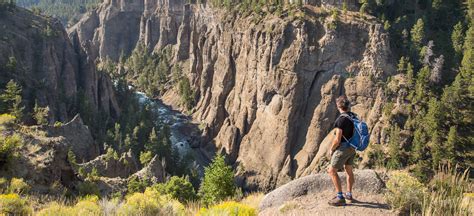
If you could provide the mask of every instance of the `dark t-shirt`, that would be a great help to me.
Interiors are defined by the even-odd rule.
[[[334,128],[337,128],[342,129],[344,137],[341,139],[341,143],[343,142],[347,142],[346,139],[349,140],[352,138],[354,130],[354,125],[352,121],[348,118],[344,116],[339,116],[336,120],[334,124]],[[356,115],[355,114],[351,112],[347,112],[348,115],[352,117],[356,117]],[[344,138],[345,136],[345,140]]]

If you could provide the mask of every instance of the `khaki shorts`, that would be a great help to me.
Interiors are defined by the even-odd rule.
[[[336,149],[331,158],[331,162],[330,163],[333,168],[338,169],[338,170],[343,168],[344,165],[354,165],[354,161],[356,153],[355,149],[351,147],[340,147]]]

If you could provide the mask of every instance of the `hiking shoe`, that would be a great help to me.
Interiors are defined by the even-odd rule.
[[[345,196],[346,202],[347,204],[351,204],[355,201],[352,196],[353,195],[346,194],[346,198]]]
[[[336,206],[344,206],[346,204],[346,200],[343,198],[336,197],[334,198],[328,202],[329,205]]]

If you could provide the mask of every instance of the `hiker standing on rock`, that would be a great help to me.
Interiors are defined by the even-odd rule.
[[[350,112],[350,103],[346,96],[340,96],[336,101],[337,108],[341,114],[336,120],[334,124],[335,132],[335,136],[330,150],[331,158],[330,164],[328,171],[337,192],[337,196],[333,199],[329,201],[329,205],[341,206],[352,202],[352,189],[354,182],[353,166],[356,153],[355,148],[350,145],[350,141],[354,134],[355,130],[353,119],[357,119],[356,114]],[[347,190],[345,198],[342,191],[341,181],[338,175],[337,171],[342,169],[343,167],[347,176]]]

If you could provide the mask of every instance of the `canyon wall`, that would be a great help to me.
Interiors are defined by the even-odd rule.
[[[201,148],[226,152],[228,161],[237,169],[237,181],[248,189],[271,189],[294,178],[320,171],[320,167],[314,166],[321,158],[316,158],[320,143],[331,129],[334,121],[338,114],[335,105],[335,99],[342,94],[348,95],[353,104],[353,110],[370,125],[373,143],[378,143],[382,136],[383,119],[381,111],[385,98],[381,87],[388,77],[396,73],[387,35],[380,23],[370,17],[350,12],[335,20],[326,12],[310,7],[304,9],[304,17],[299,13],[292,15],[245,16],[200,4],[186,4],[182,1],[136,1],[132,4],[125,1],[107,1],[96,10],[85,16],[79,23],[69,30],[71,34],[77,34],[81,44],[89,47],[95,58],[119,60],[120,53],[129,54],[140,41],[158,53],[165,46],[173,47],[173,64],[180,64],[185,75],[189,78],[196,93],[197,103],[191,114],[204,127]],[[174,105],[179,105],[177,90],[172,85],[162,97],[165,102]]]
[[[56,19],[37,16],[25,9],[15,7],[10,9],[0,18],[0,83],[3,87],[11,78],[23,87],[23,99],[28,111],[31,111],[36,101],[41,107],[50,106],[50,122],[61,121],[66,122],[76,115],[81,106],[88,108],[90,112],[98,114],[100,112],[111,117],[118,116],[120,112],[115,96],[112,83],[107,75],[97,72],[94,63],[80,45],[77,37],[73,38],[72,43],[62,25]]]

